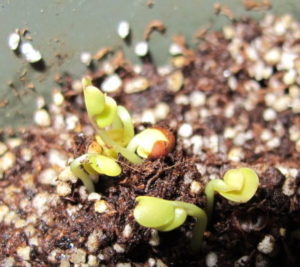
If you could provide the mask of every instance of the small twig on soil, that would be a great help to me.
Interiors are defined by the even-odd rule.
[[[181,162],[182,163],[177,163],[171,166],[164,168],[160,167],[160,170],[152,177],[148,180],[145,188],[145,191],[148,192],[150,185],[154,182],[159,178],[160,174],[167,170],[171,169],[178,166],[179,165],[183,163]]]
[[[150,185],[157,180],[162,172],[163,172],[161,166],[160,169],[153,177],[148,180],[145,188],[145,191],[148,192],[149,190]]]
[[[147,26],[144,32],[144,38],[145,40],[149,40],[151,33],[156,30],[157,31],[161,33],[164,33],[166,31],[166,27],[162,21],[158,20],[152,20]]]
[[[214,6],[215,13],[218,14],[224,15],[226,17],[231,20],[235,20],[235,16],[232,10],[228,7],[220,3],[215,3]]]
[[[140,174],[142,174],[142,172],[137,169],[134,168],[127,164],[123,161],[117,160],[117,163],[121,163],[119,164],[124,165],[130,169],[135,171]]]

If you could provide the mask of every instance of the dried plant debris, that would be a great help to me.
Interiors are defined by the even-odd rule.
[[[112,52],[114,50],[110,47],[102,47],[104,48],[100,48],[93,57],[93,59],[97,60],[101,60],[102,59],[108,54]]]
[[[158,20],[152,20],[147,26],[144,32],[144,38],[145,40],[149,40],[150,36],[153,31],[157,31],[161,33],[164,33],[166,31],[166,27],[162,21]]]
[[[247,10],[267,10],[271,8],[272,6],[271,1],[269,0],[258,0],[260,1],[252,0],[244,0],[244,5]]]
[[[216,14],[218,14],[226,16],[228,19],[233,20],[235,19],[235,15],[233,11],[228,7],[218,2],[214,4],[214,9]]]
[[[113,64],[113,58],[104,58],[111,48],[104,48],[94,59],[101,59],[88,74],[96,87],[102,87],[132,114],[138,133],[149,127],[167,127],[176,136],[174,149],[162,158],[146,159],[140,165],[132,164],[120,155],[116,160],[122,169],[121,175],[113,178],[103,175],[94,177],[95,192],[89,193],[69,167],[73,159],[89,151],[97,151],[94,138],[94,129],[88,120],[84,105],[81,82],[66,74],[56,76],[57,87],[53,89],[52,101],[48,106],[42,98],[37,98],[37,109],[34,115],[34,126],[20,132],[6,131],[6,140],[1,133],[0,152],[0,266],[300,266],[299,252],[300,198],[299,178],[300,142],[300,93],[299,34],[300,24],[289,15],[279,17],[269,14],[259,22],[244,19],[223,27],[222,32],[205,32],[201,37],[201,42],[194,51],[187,49],[184,39],[178,38],[173,41],[178,47],[171,53],[172,64],[162,69],[150,63],[134,66],[123,59]],[[245,203],[235,203],[215,194],[215,210],[210,219],[210,223],[203,237],[203,246],[197,254],[193,254],[189,246],[196,220],[191,217],[172,232],[163,232],[143,227],[136,222],[133,214],[136,197],[145,195],[172,201],[182,201],[204,208],[207,202],[204,190],[209,181],[219,179],[230,169],[251,168],[260,177],[258,188],[251,200]]]

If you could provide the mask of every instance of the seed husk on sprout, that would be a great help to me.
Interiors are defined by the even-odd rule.
[[[135,136],[133,138],[128,145],[127,148],[129,151],[136,152],[140,157],[153,159],[161,157],[167,155],[173,148],[175,144],[175,139],[173,134],[168,130],[164,128],[160,127],[152,127],[154,128],[149,128],[141,132]]]

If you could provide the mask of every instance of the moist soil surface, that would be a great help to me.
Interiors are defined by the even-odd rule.
[[[39,108],[49,113],[52,122],[48,125],[37,125],[15,132],[3,130],[4,149],[1,155],[2,176],[0,180],[0,266],[223,266],[300,266],[300,203],[299,184],[300,118],[295,99],[300,99],[299,79],[296,64],[291,67],[280,67],[280,59],[272,61],[265,54],[273,47],[279,48],[281,54],[293,52],[295,61],[300,56],[296,26],[287,26],[286,31],[278,36],[275,24],[286,20],[269,15],[260,23],[247,19],[237,22],[220,32],[212,32],[203,35],[196,49],[182,48],[182,54],[173,56],[170,66],[159,69],[146,57],[138,70],[117,53],[106,60],[123,82],[121,88],[110,94],[120,104],[125,106],[133,116],[137,132],[153,124],[168,128],[176,137],[176,147],[163,158],[145,161],[139,165],[132,164],[120,156],[118,160],[122,168],[122,174],[115,178],[100,176],[96,186],[96,193],[89,194],[78,179],[70,174],[62,176],[69,159],[85,153],[93,140],[93,129],[87,117],[81,91],[75,78],[63,73],[57,80],[59,91],[64,98],[63,103],[53,103]],[[170,232],[160,232],[142,227],[134,220],[133,213],[136,196],[146,195],[192,203],[202,208],[206,205],[204,190],[205,184],[212,179],[221,178],[226,170],[240,166],[255,169],[260,179],[260,185],[254,197],[245,204],[234,204],[216,194],[213,216],[204,235],[203,247],[198,253],[192,253],[189,243],[195,221],[189,217],[181,227]],[[93,79],[93,84],[99,87],[109,75],[101,62],[88,73]],[[142,77],[150,84],[146,87],[132,93],[125,90],[129,83]],[[291,82],[283,77],[289,72],[295,72],[296,79]],[[68,188],[62,193],[61,187]]]

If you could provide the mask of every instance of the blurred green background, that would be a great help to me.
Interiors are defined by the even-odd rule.
[[[214,29],[220,29],[223,24],[230,23],[227,17],[215,15],[213,5],[218,2],[231,8],[236,16],[246,15],[257,18],[262,17],[266,11],[246,11],[241,0],[227,0],[223,1],[203,0],[152,0],[153,5],[150,9],[147,5],[147,0],[74,0],[0,0],[0,60],[1,64],[0,79],[1,88],[0,93],[0,127],[28,125],[32,122],[32,113],[36,109],[35,100],[37,95],[42,95],[48,100],[52,90],[55,86],[54,78],[55,74],[66,71],[78,78],[85,72],[86,68],[80,61],[80,52],[87,51],[93,54],[105,46],[111,46],[117,49],[121,48],[125,51],[127,58],[135,62],[140,61],[133,52],[134,44],[143,38],[144,29],[149,22],[155,19],[160,19],[168,28],[164,35],[155,32],[151,35],[150,44],[151,53],[156,64],[163,65],[168,62],[168,49],[171,42],[171,36],[175,34],[184,34],[191,46],[194,44],[193,35],[197,29],[210,25]],[[46,72],[37,72],[23,59],[15,55],[7,46],[7,38],[16,28],[29,30],[33,46],[41,51],[47,67]],[[273,0],[271,12],[277,14],[289,13],[296,17],[300,16],[298,1],[287,1]],[[122,20],[126,20],[130,23],[132,32],[132,43],[129,47],[120,39],[116,32],[118,24]],[[26,87],[31,83],[35,84],[35,90]]]

